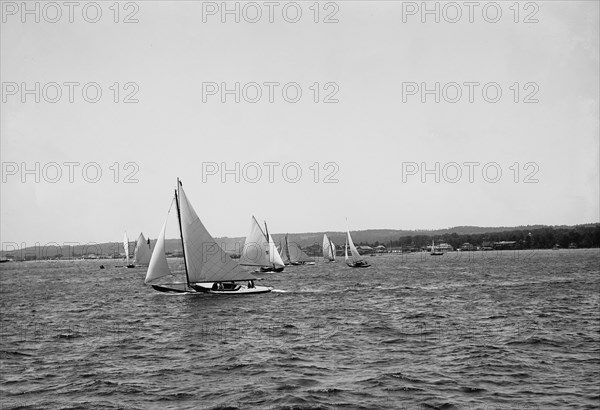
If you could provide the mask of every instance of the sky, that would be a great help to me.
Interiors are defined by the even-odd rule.
[[[1,2],[0,77],[2,88],[0,119],[2,173],[0,234],[2,245],[120,241],[125,230],[134,238],[141,232],[155,239],[164,221],[179,177],[198,215],[214,237],[247,235],[252,215],[268,222],[270,232],[345,231],[347,218],[350,229],[436,229],[462,225],[509,226],[533,224],[566,225],[599,222],[599,2],[585,1],[490,2],[477,2],[472,10],[460,2],[428,2],[426,11],[420,2],[369,1],[305,2],[227,2],[184,1],[76,2],[72,9],[62,3],[22,2]]]

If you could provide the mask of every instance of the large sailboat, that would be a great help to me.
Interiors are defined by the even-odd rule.
[[[253,215],[252,218],[250,232],[246,238],[240,260],[240,265],[259,267],[261,272],[279,272],[283,271],[285,265],[270,234],[268,232],[268,228],[265,221],[265,231],[263,231]]]
[[[169,215],[174,203],[176,206],[178,223],[183,253],[184,270],[185,276],[174,274],[169,266],[165,253],[165,240],[168,218],[165,222],[159,235],[153,252],[144,283],[151,285],[155,290],[162,292],[195,293],[228,294],[246,294],[270,292],[272,288],[264,286],[254,286],[254,280],[258,279],[252,274],[246,271],[233,259],[228,256],[206,229],[195,212],[186,195],[178,179],[174,197],[169,210]]]
[[[347,252],[347,246],[345,253],[345,259],[346,263],[349,267],[358,268],[364,268],[372,266],[365,260],[364,260],[356,248],[352,240],[350,233],[349,228],[347,228],[347,243],[349,244],[351,255],[349,258]]]
[[[124,233],[124,237],[123,241],[125,257],[125,264],[126,268],[134,268],[135,264],[130,262],[129,249],[129,240],[126,230]]]
[[[323,256],[326,261],[333,262],[336,260],[336,253],[335,246],[332,241],[328,238],[326,234],[324,234],[323,241]]]
[[[144,237],[143,233],[140,233],[136,245],[134,252],[134,264],[137,266],[148,266],[151,258],[152,252],[150,245],[150,240]]]

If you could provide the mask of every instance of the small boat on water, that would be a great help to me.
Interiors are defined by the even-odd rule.
[[[328,238],[326,234],[324,234],[322,247],[324,260],[331,262],[335,262],[336,258],[336,249],[334,243]]]
[[[262,230],[255,217],[252,216],[250,232],[246,238],[240,259],[240,264],[244,266],[251,266],[258,267],[261,272],[280,272],[284,270],[285,265],[270,234],[268,232],[268,228],[265,221],[265,231]]]
[[[349,229],[347,226],[347,242],[345,248],[345,261],[348,266],[354,268],[366,268],[372,266],[365,260],[364,260],[356,248],[352,240]],[[351,252],[350,258],[348,255],[348,244]]]
[[[126,230],[124,233],[124,238],[123,243],[124,247],[125,259],[125,267],[128,268],[134,268],[135,264],[130,262],[129,249],[129,240]]]
[[[433,256],[440,256],[444,254],[444,252],[440,250],[441,249],[436,250],[435,245],[433,240],[432,243],[430,255]]]
[[[156,291],[174,293],[203,293],[227,295],[252,294],[271,292],[271,287],[253,285],[257,278],[251,273],[245,271],[237,261],[229,257],[205,228],[188,199],[178,179],[175,194],[170,206],[167,218],[158,237],[149,265],[145,280],[145,284],[150,284]],[[182,246],[185,278],[181,278],[182,274],[177,275],[171,271],[165,253],[165,238],[168,219],[174,203],[176,207],[179,230]]]

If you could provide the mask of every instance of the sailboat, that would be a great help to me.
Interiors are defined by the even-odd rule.
[[[257,278],[249,272],[244,271],[237,261],[229,257],[205,228],[186,196],[181,183],[178,178],[177,187],[166,220],[158,237],[149,265],[145,280],[145,284],[149,284],[156,290],[162,292],[228,294],[249,294],[270,292],[272,288],[264,286],[255,286],[254,282]],[[176,205],[179,230],[182,245],[185,276],[185,281],[173,273],[168,264],[165,252],[165,235],[168,218],[174,203]]]
[[[136,245],[134,252],[134,264],[137,266],[148,266],[151,258],[152,253],[150,245],[150,239],[146,240],[143,234],[144,233],[140,233]]]
[[[444,254],[444,252],[440,250],[435,250],[434,240],[432,240],[432,243],[430,255],[433,256],[439,256]]]
[[[335,246],[332,241],[328,238],[326,234],[324,234],[323,241],[323,255],[324,259],[328,261],[333,262],[335,261],[336,252],[335,250]]]
[[[268,228],[265,221],[265,231],[263,231],[253,215],[252,217],[250,232],[246,238],[240,260],[240,264],[246,266],[252,266],[259,267],[261,272],[268,272],[270,271],[279,272],[283,271],[285,265],[277,249],[271,236],[268,232]]]
[[[126,268],[133,268],[136,266],[132,263],[130,263],[129,248],[129,240],[128,236],[126,232],[124,232],[124,239],[123,243],[124,247],[126,261],[126,265],[125,263]]]
[[[286,266],[291,265],[292,265],[292,263],[290,259],[289,254],[287,247],[282,244],[281,240],[279,241],[279,245],[277,248],[282,260]],[[286,238],[284,239],[287,239],[287,235]]]
[[[347,244],[349,244],[351,255],[349,258],[347,252],[347,246],[345,252],[345,259],[346,263],[349,267],[358,268],[364,268],[372,266],[363,259],[358,251],[354,245],[350,233],[349,228],[347,228]]]
[[[288,239],[288,235],[286,234],[284,242],[284,251],[287,257],[287,262],[292,265],[314,265],[315,263],[314,259],[308,256],[301,248],[298,244],[294,243],[289,243]],[[284,263],[286,260],[284,257]]]

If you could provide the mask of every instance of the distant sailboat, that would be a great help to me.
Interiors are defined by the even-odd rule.
[[[287,241],[287,235],[285,236],[283,244],[280,239],[278,250],[284,264],[284,265],[288,266],[289,265],[293,265],[292,261],[291,261],[289,253],[289,249]]]
[[[143,233],[140,233],[136,245],[134,252],[134,262],[136,266],[148,266],[151,258],[152,253],[150,245],[150,240],[144,237]]]
[[[301,248],[298,244],[294,243],[289,243],[287,233],[284,240],[284,251],[287,257],[287,262],[286,264],[297,265],[314,265],[315,263],[314,259],[308,256]],[[284,257],[284,264],[286,260]]]
[[[432,239],[432,243],[430,255],[433,256],[439,256],[444,254],[444,252],[440,250],[437,250],[436,252],[434,242]]]
[[[127,234],[125,231],[124,235],[124,239],[123,243],[124,247],[126,262],[126,268],[133,268],[136,266],[132,263],[130,263],[129,248],[129,239]]]
[[[222,294],[246,294],[271,292],[271,287],[254,286],[255,276],[245,270],[233,259],[228,256],[206,229],[190,204],[179,180],[175,195],[169,210],[169,214],[174,202],[176,206],[179,229],[182,245],[185,274],[184,282],[170,271],[165,252],[165,235],[168,218],[165,222],[159,235],[153,252],[144,283],[152,285],[155,290],[163,292],[205,293]],[[236,282],[247,282],[247,284],[240,284]]]
[[[328,238],[326,234],[324,234],[323,241],[323,255],[324,259],[331,262],[335,261],[336,252],[335,250],[335,246],[332,241]]]
[[[285,265],[277,249],[265,223],[266,234],[261,228],[253,215],[252,219],[250,232],[246,238],[240,260],[240,264],[246,266],[252,266],[259,267],[262,272],[266,272],[270,271],[279,272],[283,271]]]
[[[346,251],[346,263],[349,267],[358,268],[365,268],[371,266],[370,264],[363,259],[358,251],[354,245],[350,233],[349,228],[347,228],[347,242],[349,245],[351,253],[351,257],[349,259],[347,253],[347,248]]]

